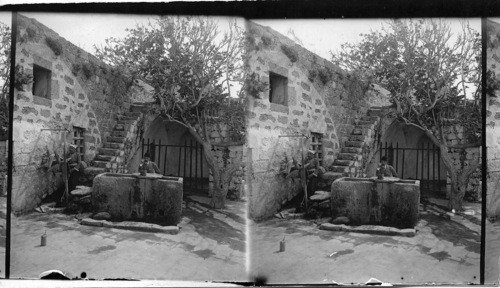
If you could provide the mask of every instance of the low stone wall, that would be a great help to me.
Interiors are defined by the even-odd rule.
[[[118,174],[106,173],[95,176],[92,191],[92,204],[95,212],[108,212],[114,219],[121,220],[133,220],[154,221],[169,225],[175,225],[180,221],[181,217],[182,207],[183,185],[182,178],[170,177],[159,177],[154,175],[142,176],[131,174]]]
[[[379,180],[375,180],[364,178],[341,178],[333,182],[331,189],[331,209],[333,219],[341,216],[345,216],[349,218],[351,224],[357,225],[364,224],[375,224],[400,228],[413,228],[418,221],[420,196],[420,185],[419,181],[393,179]]]

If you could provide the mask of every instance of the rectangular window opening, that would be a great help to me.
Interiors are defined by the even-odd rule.
[[[288,81],[287,77],[286,77],[270,72],[269,75],[270,81],[269,102],[287,106],[288,104],[288,98],[287,91]]]
[[[40,97],[46,98],[47,99],[51,99],[51,70],[42,67],[35,64],[33,66],[33,95]]]

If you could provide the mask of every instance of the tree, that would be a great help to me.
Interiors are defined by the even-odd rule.
[[[481,63],[480,59],[481,47],[480,34],[472,29],[467,22],[461,22],[461,31],[454,34],[447,21],[436,19],[425,20],[392,20],[380,31],[372,31],[367,34],[362,34],[362,41],[357,44],[343,44],[340,52],[332,55],[333,62],[370,82],[376,82],[391,92],[391,101],[395,107],[395,116],[406,124],[421,129],[440,150],[443,162],[452,180],[452,192],[449,203],[449,209],[461,210],[463,198],[471,174],[479,167],[480,157],[466,160],[466,148],[480,147],[481,139]],[[464,141],[459,144],[446,140],[446,133],[455,126],[463,127]],[[453,157],[458,152],[460,156],[458,163],[453,161]]]
[[[232,175],[240,168],[242,163],[228,163],[225,158],[222,164],[215,157],[214,147],[228,145],[232,143],[217,143],[210,136],[212,129],[226,130],[233,143],[243,143],[245,138],[244,93],[252,81],[247,81],[245,65],[245,36],[242,30],[234,20],[229,20],[226,31],[221,32],[215,19],[203,17],[170,17],[156,18],[147,25],[138,25],[133,29],[128,29],[128,34],[124,39],[108,38],[104,47],[96,49],[98,57],[108,63],[122,67],[133,75],[143,79],[155,88],[154,95],[157,102],[157,112],[166,120],[178,123],[187,128],[190,132],[203,147],[206,160],[213,177],[212,206],[216,208],[224,207],[225,200]],[[239,92],[233,91],[234,86],[240,86]],[[231,98],[230,94],[237,94],[237,98]]]
[[[0,97],[0,138],[5,139],[7,136],[9,112],[8,106],[9,100],[10,72],[10,63],[11,31],[10,27],[0,22],[0,82],[1,86]]]

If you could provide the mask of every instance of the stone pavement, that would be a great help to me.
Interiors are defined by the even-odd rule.
[[[492,223],[486,219],[486,230],[485,265],[485,284],[499,284],[500,270],[499,266],[500,256],[500,222],[496,222]]]
[[[259,276],[266,277],[269,283],[331,283],[335,282],[345,284],[366,282],[373,277],[385,282],[411,284],[434,283],[479,283],[480,243],[480,225],[459,215],[448,218],[426,207],[426,211],[421,211],[421,218],[416,228],[417,232],[415,237],[373,235],[319,230],[316,224],[311,221],[300,219],[274,219],[259,223],[252,223],[250,228],[251,234],[250,243],[252,277]],[[285,252],[279,252],[280,241],[285,237],[286,247]]]
[[[78,224],[74,216],[61,214],[41,213],[36,212],[26,215],[12,218],[11,278],[37,278],[41,272],[51,269],[63,270],[71,275],[78,275],[83,271],[87,273],[88,277],[96,279],[111,278],[155,279],[213,281],[246,281],[245,254],[245,202],[228,201],[226,209],[219,211],[208,209],[208,198],[194,197],[186,199],[188,205],[183,211],[179,234],[173,235],[158,233],[132,231],[101,227],[93,227]],[[46,230],[47,236],[47,246],[40,246],[40,237]]]
[[[7,202],[7,198],[4,196],[0,196],[0,278],[4,278],[5,276],[5,259],[6,227],[6,222]]]

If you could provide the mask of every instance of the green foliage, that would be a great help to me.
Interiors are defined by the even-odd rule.
[[[62,45],[58,40],[48,36],[45,39],[46,42],[49,47],[54,53],[57,56],[61,55],[63,53],[63,49]]]
[[[333,76],[333,71],[328,67],[320,67],[322,68],[318,69],[318,75],[321,82],[325,85],[332,80]]]
[[[33,28],[31,26],[26,28],[26,32],[28,37],[28,40],[30,40],[34,39],[37,35],[37,31]]]
[[[73,63],[72,66],[72,74],[75,76],[77,76],[79,72],[80,70],[81,72],[82,66],[80,63]]]
[[[495,72],[492,70],[488,69],[487,73],[486,74],[486,83],[487,85],[486,90],[486,94],[491,97],[495,97],[495,91],[500,91],[500,82],[496,77]]]
[[[23,86],[33,82],[33,75],[24,72],[24,68],[18,64],[15,67],[15,81],[14,88],[20,91],[25,91]]]
[[[289,59],[292,63],[294,63],[298,61],[299,57],[298,53],[295,48],[282,44],[280,47],[283,52]]]
[[[254,72],[250,73],[252,74],[248,74],[246,78],[242,89],[245,89],[247,95],[251,96],[255,98],[260,99],[260,94],[268,90],[268,85],[260,80],[260,78],[258,74]]]
[[[308,70],[308,78],[311,82],[317,80],[315,79],[319,78],[320,82],[324,85],[328,84],[333,78],[334,74],[334,71],[329,67],[317,67],[317,65],[315,65],[315,67]]]
[[[272,47],[274,42],[271,36],[266,34],[265,34],[261,36],[262,44],[263,42],[264,47]]]
[[[87,62],[83,63],[81,67],[82,67],[82,71],[84,75],[87,79],[89,79],[96,74],[96,69],[95,65],[91,62]]]
[[[315,81],[315,80],[318,75],[319,74],[317,69],[315,68],[308,70],[308,80],[312,82]]]

